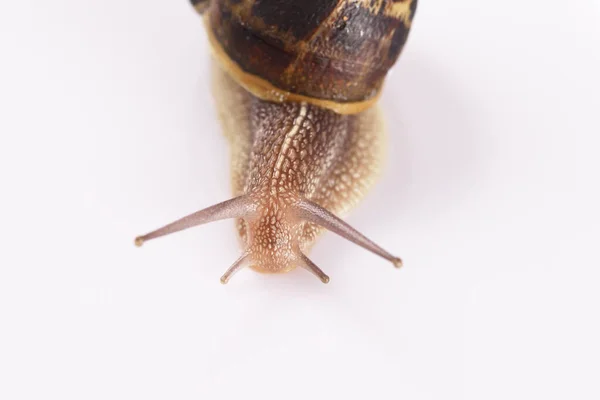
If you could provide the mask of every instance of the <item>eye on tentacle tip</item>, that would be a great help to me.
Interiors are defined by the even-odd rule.
[[[392,261],[394,267],[399,269],[403,267],[403,262],[401,258],[397,257],[395,257]]]

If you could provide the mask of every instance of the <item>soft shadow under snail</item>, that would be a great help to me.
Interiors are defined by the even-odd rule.
[[[306,256],[322,229],[327,229],[388,260],[399,268],[402,262],[336,216],[344,214],[360,200],[372,184],[380,167],[385,137],[382,115],[376,103],[388,71],[395,63],[406,41],[416,9],[417,0],[192,0],[194,7],[203,17],[214,60],[214,94],[222,127],[231,147],[233,198],[190,215],[136,239],[135,243],[140,247],[145,241],[195,226],[222,219],[236,219],[243,250],[242,254],[220,279],[224,283],[245,265],[259,272],[273,273],[286,272],[298,266],[310,271],[327,284],[329,277]]]

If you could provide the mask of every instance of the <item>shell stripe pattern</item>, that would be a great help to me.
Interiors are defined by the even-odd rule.
[[[220,61],[239,83],[258,97],[266,100],[285,101],[306,101],[344,113],[356,113],[372,106],[380,92],[388,71],[397,60],[406,41],[416,9],[417,0],[225,0],[212,0],[205,15],[212,46]]]

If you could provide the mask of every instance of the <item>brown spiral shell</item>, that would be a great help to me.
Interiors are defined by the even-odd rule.
[[[389,70],[396,62],[407,39],[418,0],[192,0],[198,11],[204,13],[208,32],[214,52],[225,68],[240,84],[260,98],[275,101],[305,101],[347,114],[362,111],[375,102]]]

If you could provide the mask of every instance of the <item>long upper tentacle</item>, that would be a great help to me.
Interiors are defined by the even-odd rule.
[[[300,218],[323,227],[382,257],[393,263],[395,267],[399,268],[403,265],[401,259],[392,255],[362,234],[347,223],[336,216],[324,208],[315,203],[304,199],[298,202],[297,207]]]
[[[239,196],[196,212],[180,219],[165,226],[142,236],[138,236],[135,240],[135,245],[140,246],[146,241],[200,225],[219,220],[243,217],[253,213],[256,209],[256,203],[248,196]]]

